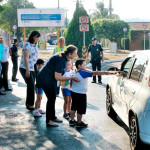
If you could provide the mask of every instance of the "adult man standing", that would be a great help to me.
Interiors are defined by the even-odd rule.
[[[92,70],[94,71],[99,70],[97,71],[101,71],[101,62],[104,62],[104,57],[103,50],[100,44],[97,44],[97,40],[94,36],[94,38],[92,38],[92,43],[93,44],[89,45],[87,55],[87,61],[88,59],[89,54],[91,51],[91,58]],[[99,84],[102,84],[102,81],[101,76],[98,76],[98,80]],[[93,80],[92,83],[96,83],[96,76],[93,76]]]
[[[19,79],[16,78],[18,70],[18,55],[19,57],[18,52],[18,47],[17,49],[18,40],[16,39],[14,39],[14,42],[11,47],[10,50],[11,59],[13,64],[12,73],[12,80],[13,82],[17,82]]]
[[[2,38],[0,38],[0,80],[1,80],[1,76],[2,68],[1,62],[3,54],[3,48],[4,48],[1,42],[2,42]],[[0,89],[0,95],[5,95],[7,93],[2,92],[2,89]],[[0,81],[0,82],[1,82],[1,81]]]
[[[56,46],[54,49],[53,54],[59,53],[60,52],[66,50],[65,41],[64,37],[60,37],[59,40],[59,46]],[[57,91],[57,95],[56,96],[60,95],[59,94],[60,89],[59,85],[59,81],[58,80]]]
[[[0,39],[0,42],[3,46],[3,52],[2,61],[1,59],[2,70],[0,80],[0,88],[1,90],[3,86],[5,89],[5,91],[9,91],[13,90],[9,88],[8,85],[8,68],[9,62],[8,64],[9,52],[9,47],[8,46],[3,44],[3,39]]]

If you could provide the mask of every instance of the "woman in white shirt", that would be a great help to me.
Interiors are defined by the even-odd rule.
[[[34,102],[35,96],[34,89],[35,73],[34,66],[38,58],[38,47],[37,43],[39,39],[40,35],[41,34],[37,31],[33,31],[30,35],[27,41],[24,45],[22,50],[22,54],[20,66],[20,72],[25,81],[25,82],[27,85],[27,89],[26,104],[26,108],[29,110],[34,110]]]

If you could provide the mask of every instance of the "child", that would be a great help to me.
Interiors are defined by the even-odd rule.
[[[83,122],[82,121],[82,115],[86,113],[87,98],[86,93],[87,91],[88,77],[91,77],[97,75],[105,75],[109,74],[109,72],[95,71],[89,71],[85,70],[86,68],[86,61],[82,59],[78,60],[77,60],[75,65],[76,65],[77,70],[78,70],[75,74],[75,76],[81,81],[79,82],[74,82],[73,80],[72,86],[72,90],[71,95],[72,99],[72,103],[70,115],[71,121],[70,119],[69,125],[72,126],[76,125],[76,127],[87,127],[88,124],[86,124]],[[74,119],[76,111],[77,111],[77,123]]]
[[[35,87],[35,91],[37,95],[37,99],[35,103],[35,109],[33,113],[34,116],[37,117],[41,117],[42,115],[40,114],[45,114],[45,111],[44,111],[40,109],[42,97],[43,97],[43,90],[40,86],[40,85],[36,83]],[[36,75],[37,75],[39,71],[44,65],[44,60],[40,59],[38,59],[36,63],[36,67],[35,65],[36,69],[35,68],[36,71]]]
[[[69,119],[70,110],[71,104],[71,96],[70,85],[70,81],[66,81],[62,83],[64,83],[64,85],[62,87],[62,92],[64,99],[64,106],[63,107],[64,113],[63,117],[66,119]],[[72,71],[72,64],[71,60],[68,60],[67,65],[67,70],[64,75],[64,76],[69,77],[73,76],[74,75],[74,71]]]

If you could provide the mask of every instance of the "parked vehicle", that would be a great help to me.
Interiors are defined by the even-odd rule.
[[[53,39],[51,39],[46,42],[49,43],[51,45],[57,45],[57,39],[55,38]]]
[[[125,75],[119,76],[113,75],[109,81],[106,88],[107,97],[106,100],[106,104],[107,114],[111,117],[113,118],[117,114],[122,120],[129,128],[129,135],[131,150],[135,150],[140,149],[143,142],[147,144],[150,144],[150,50],[145,50],[147,51],[142,50],[144,51],[135,51],[130,53],[129,55],[123,62],[120,70],[125,72]],[[114,71],[112,70],[116,70],[119,68],[112,68],[108,70]]]

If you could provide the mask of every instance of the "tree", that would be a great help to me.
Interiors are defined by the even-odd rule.
[[[69,25],[65,35],[66,43],[67,45],[72,44],[76,46],[77,46],[78,50],[78,56],[81,57],[82,57],[82,53],[83,39],[83,32],[79,31],[79,17],[84,16],[88,16],[88,15],[86,11],[83,7],[82,4],[80,4],[78,0],[77,0],[76,7],[76,9],[74,13],[73,18],[70,24]],[[93,36],[94,35],[93,28],[90,21],[89,22],[89,32],[86,32],[85,35],[86,35],[85,38],[85,45],[87,46],[91,43],[91,39]]]
[[[1,4],[3,1],[4,0],[0,0],[0,11],[1,13],[4,9]]]
[[[13,33],[14,32],[12,27],[14,26],[12,25],[17,25],[17,9],[20,8],[35,8],[33,4],[34,3],[32,3],[27,0],[8,0],[6,4],[2,5],[4,9],[4,10],[0,15],[0,27],[6,31],[6,32],[10,32],[12,35]],[[18,38],[23,35],[23,29],[21,28],[17,28],[17,32]],[[32,29],[32,28],[28,28],[27,31],[27,35]]]
[[[117,42],[116,41],[119,39],[123,38],[124,34],[123,29],[125,26],[127,29],[127,34],[126,32],[127,36],[129,32],[129,27],[128,23],[125,22],[120,20],[112,19],[100,19],[98,20],[93,23],[93,27],[95,32],[96,37],[101,39],[102,38],[108,39],[112,42],[113,41]]]
[[[98,9],[94,10],[95,12],[91,15],[92,21],[94,21],[98,19],[107,18],[107,19],[110,18],[109,13],[109,9],[108,9],[104,7],[104,3],[102,2],[97,2],[96,4],[96,8]],[[119,16],[115,14],[112,14],[112,19],[119,19]],[[112,10],[113,12],[113,9]]]

